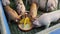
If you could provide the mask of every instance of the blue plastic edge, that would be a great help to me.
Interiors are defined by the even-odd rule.
[[[11,34],[10,31],[7,20],[5,15],[4,12],[1,0],[0,1],[0,7],[2,11],[2,16],[4,17],[2,17],[4,22],[4,26],[5,24],[7,34]]]
[[[55,29],[57,30],[51,32],[50,34],[60,34],[60,27],[59,29]]]

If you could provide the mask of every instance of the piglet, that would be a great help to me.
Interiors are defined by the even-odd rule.
[[[8,0],[2,0],[3,7],[4,6],[6,6],[10,4],[10,1]]]
[[[46,29],[47,28],[49,27],[51,22],[55,22],[60,19],[60,10],[58,10],[48,13],[43,14],[32,23],[38,27],[42,27],[40,26],[46,25]]]
[[[36,18],[37,14],[37,7],[36,3],[32,3],[31,7],[30,8],[30,12],[29,12],[31,17],[34,19]]]
[[[17,6],[16,9],[17,7],[17,11],[19,15],[24,15],[25,11],[25,7],[23,1],[24,0],[15,0],[15,2]]]
[[[7,12],[7,16],[10,22],[12,19],[13,21],[18,22],[20,19],[20,14],[19,16],[15,10],[13,10],[10,6],[6,6],[4,7],[6,14]]]
[[[43,8],[45,10],[47,8],[46,12],[47,11],[51,11],[57,9],[58,1],[59,0],[47,0],[49,1],[45,0],[26,0],[30,3],[28,4],[32,4],[34,1],[36,3],[38,8],[40,7],[43,11]],[[47,6],[46,4],[47,2]]]

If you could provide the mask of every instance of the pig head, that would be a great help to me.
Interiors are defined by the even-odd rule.
[[[6,6],[10,4],[10,1],[8,0],[2,0],[3,7],[4,6]]]

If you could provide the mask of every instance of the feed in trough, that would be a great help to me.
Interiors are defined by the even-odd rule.
[[[32,29],[32,24],[30,18],[26,16],[26,17],[21,19],[19,25],[18,23],[18,27],[22,30],[27,31]]]

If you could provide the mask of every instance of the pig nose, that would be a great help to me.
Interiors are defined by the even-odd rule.
[[[49,6],[47,9],[47,11],[51,11],[52,10],[52,6]]]
[[[52,3],[51,6],[47,7],[50,9],[48,10],[52,10],[51,11],[55,9],[55,8]]]

